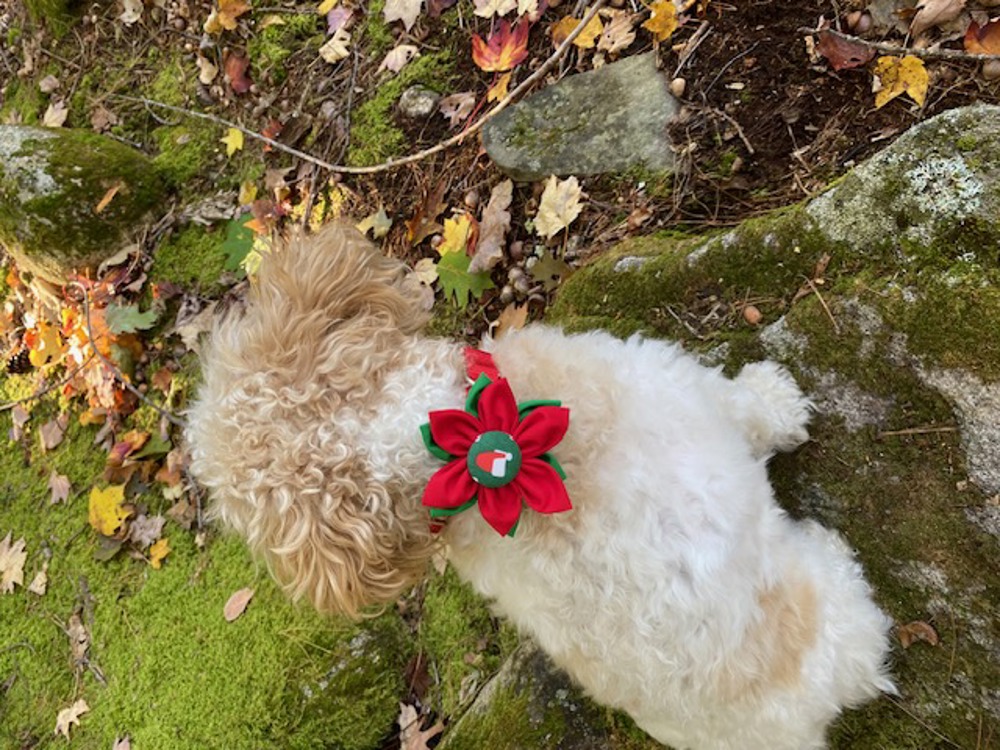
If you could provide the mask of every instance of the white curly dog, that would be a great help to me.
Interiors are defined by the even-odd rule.
[[[525,508],[514,537],[498,535],[475,507],[452,517],[439,535],[432,532],[420,496],[442,462],[426,451],[419,429],[431,410],[463,407],[468,386],[462,345],[420,334],[425,319],[416,285],[399,262],[387,259],[352,228],[336,224],[312,238],[294,240],[264,259],[245,310],[218,323],[204,358],[204,383],[191,409],[188,433],[194,476],[212,492],[215,516],[243,536],[294,598],[306,598],[321,610],[357,616],[366,605],[391,602],[427,571],[429,558],[443,544],[456,571],[600,702],[626,712],[652,737],[677,749],[766,750],[824,748],[826,727],[840,712],[894,688],[885,670],[889,620],[874,604],[860,567],[841,536],[814,523],[795,523],[776,504],[764,465],[774,451],[791,449],[805,440],[810,405],[786,371],[770,361],[746,366],[732,381],[672,345],[636,337],[622,341],[600,332],[569,336],[550,326],[531,326],[495,342],[492,358],[518,399],[560,399],[570,413],[569,431],[553,452],[564,469],[573,510],[545,516]]]

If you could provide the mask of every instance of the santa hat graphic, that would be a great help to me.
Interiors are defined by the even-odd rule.
[[[513,458],[513,454],[505,451],[492,450],[490,451],[484,451],[475,457],[475,464],[482,470],[497,478],[501,478],[505,476],[507,469],[507,462]]]

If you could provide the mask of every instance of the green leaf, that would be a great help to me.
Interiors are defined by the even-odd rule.
[[[488,272],[469,273],[468,270],[471,259],[463,253],[449,253],[442,257],[437,266],[439,278],[445,298],[453,300],[459,308],[468,304],[471,298],[478,299],[486,290],[495,288]]]
[[[226,256],[224,267],[230,271],[239,271],[243,261],[249,253],[253,245],[254,231],[244,225],[254,217],[248,213],[231,220],[227,226],[226,238],[220,247]]]
[[[119,305],[115,303],[110,303],[105,310],[105,319],[109,329],[114,334],[133,333],[138,330],[146,330],[154,326],[158,316],[155,310],[140,311],[137,305]]]

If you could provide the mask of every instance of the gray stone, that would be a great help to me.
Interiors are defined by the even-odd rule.
[[[485,126],[483,136],[485,150],[502,171],[517,181],[532,181],[551,175],[580,175],[618,172],[637,166],[656,171],[670,171],[675,163],[666,127],[679,110],[679,103],[670,93],[666,79],[656,68],[655,53],[651,52],[606,65],[596,70],[568,77],[502,112]]]
[[[398,105],[400,113],[404,116],[411,119],[424,119],[430,117],[436,110],[441,97],[435,92],[423,86],[417,85],[407,89],[402,93]]]
[[[0,126],[0,243],[23,271],[28,271],[45,281],[61,285],[70,273],[94,270],[102,261],[111,258],[143,232],[145,220],[156,207],[162,207],[166,190],[146,155],[106,137],[87,132],[68,129],[50,129],[22,126]]]

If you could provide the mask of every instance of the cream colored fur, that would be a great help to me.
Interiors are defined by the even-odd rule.
[[[703,366],[676,346],[635,337],[623,342],[601,332],[568,336],[551,327],[533,326],[496,342],[493,357],[519,400],[558,398],[571,410],[570,430],[555,452],[565,470],[574,511],[547,517],[525,510],[515,538],[499,537],[473,509],[451,519],[440,539],[457,571],[600,702],[627,711],[651,736],[680,750],[801,750],[824,747],[825,727],[839,712],[893,688],[884,671],[889,621],[875,605],[852,552],[838,535],[813,523],[794,523],[776,504],[766,474],[765,461],[776,449],[790,449],[805,439],[809,405],[785,369],[768,362],[748,366],[732,381]],[[386,259],[352,229],[336,226],[266,257],[244,313],[220,322],[204,358],[205,382],[189,414],[193,473],[211,492],[215,517],[242,535],[294,598],[307,598],[321,610],[357,616],[366,605],[390,602],[424,573],[437,543],[420,502],[423,487],[440,464],[422,446],[418,429],[430,410],[462,407],[466,387],[461,345],[422,336],[418,297],[400,264]]]

